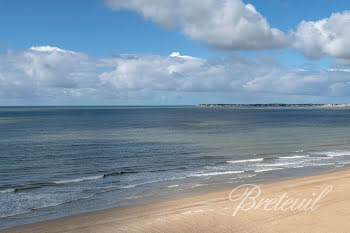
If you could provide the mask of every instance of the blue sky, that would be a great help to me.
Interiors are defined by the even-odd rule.
[[[106,6],[102,0],[92,0],[86,1],[80,0],[72,1],[68,0],[56,1],[34,0],[35,1],[12,0],[10,1],[3,1],[0,5],[0,12],[2,49],[7,49],[9,48],[19,50],[34,46],[49,45],[71,50],[83,52],[96,56],[109,55],[115,53],[149,53],[163,55],[169,55],[172,51],[182,50],[186,53],[192,54],[196,56],[210,56],[208,50],[204,47],[199,48],[194,41],[189,40],[175,31],[165,30],[151,22],[143,20],[140,16],[132,12],[125,11],[117,12],[113,11]]]
[[[349,18],[350,2],[343,0],[332,1],[326,0],[254,0],[248,1],[228,0],[231,4],[222,4],[223,0],[207,0],[211,4],[220,3],[219,7],[201,18],[200,14],[209,9],[197,9],[195,4],[188,9],[179,3],[172,9],[166,4],[157,7],[157,1],[127,0],[55,1],[34,0],[30,1],[11,0],[0,2],[0,62],[0,86],[1,105],[125,104],[194,104],[198,102],[304,102],[350,102],[350,92],[345,91],[350,87],[348,45],[346,40],[350,34],[350,25]],[[246,15],[239,15],[243,20],[250,19],[250,26],[242,29],[231,21],[236,16],[233,12],[238,5],[246,8]],[[328,21],[321,29],[324,38],[319,39],[319,34],[314,31],[319,29],[318,20]],[[212,33],[202,26],[214,23],[217,33]],[[268,83],[282,86],[280,91],[271,90]],[[220,19],[221,12],[228,12],[228,19]],[[134,63],[130,63],[126,53],[134,57]],[[159,62],[145,64],[145,59],[150,59]],[[219,75],[226,76],[225,80],[216,81]],[[168,57],[172,52],[180,52],[178,56]],[[261,17],[267,21],[269,28],[266,29]],[[159,11],[149,13],[150,6]],[[259,72],[252,72],[255,66],[260,67]],[[130,66],[138,67],[143,70],[129,69]],[[339,16],[331,18],[331,13],[338,13]],[[302,20],[310,23],[306,25],[301,25]],[[271,33],[274,29],[279,30],[278,34]],[[256,10],[252,10],[247,4],[253,5]],[[272,74],[267,74],[267,70],[274,70]],[[72,58],[70,65],[64,63]],[[193,79],[199,72],[203,75]],[[205,85],[201,85],[200,80],[205,80]],[[218,73],[211,73],[215,67]],[[200,15],[193,20],[192,15]],[[222,25],[214,22],[222,20]],[[166,22],[170,17],[175,20]],[[163,70],[156,69],[163,65]],[[188,15],[182,12],[189,10]],[[284,79],[279,78],[286,75]]]
[[[163,55],[167,55],[174,51],[182,51],[182,53],[200,57],[208,57],[215,56],[217,51],[213,51],[195,41],[186,38],[175,30],[164,30],[158,25],[144,19],[136,13],[128,11],[114,12],[106,6],[103,0],[77,0],[73,1],[69,0],[52,1],[40,0],[25,1],[21,0],[2,1],[0,8],[1,48],[19,50],[34,46],[49,45],[99,56],[114,53],[147,53]],[[301,20],[317,20],[329,17],[331,13],[350,10],[350,1],[342,0],[333,1],[325,0],[281,0],[251,0],[244,3],[252,3],[262,15],[269,19],[270,25],[278,28],[285,32],[296,27]]]

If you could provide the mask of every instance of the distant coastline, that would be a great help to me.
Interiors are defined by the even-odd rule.
[[[350,104],[290,104],[276,103],[272,103],[270,104],[197,104],[196,107],[350,107]]]

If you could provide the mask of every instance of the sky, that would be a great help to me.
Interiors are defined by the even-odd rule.
[[[283,0],[92,0],[52,0],[5,0],[0,2],[0,105],[181,105],[206,103],[350,103],[350,26],[350,2],[345,0]]]

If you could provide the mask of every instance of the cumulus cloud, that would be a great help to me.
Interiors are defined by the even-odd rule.
[[[102,58],[94,58],[86,54],[48,46],[30,48],[23,51],[0,53],[0,93],[1,99],[19,99],[24,101],[30,99],[42,100],[47,99],[69,100],[85,100],[80,102],[91,103],[91,100],[113,100],[121,98],[128,99],[134,99],[136,104],[146,98],[164,99],[172,93],[223,93],[248,97],[269,94],[280,96],[301,95],[329,97],[334,96],[349,96],[350,74],[349,69],[331,69],[322,71],[292,70],[279,64],[271,58],[263,56],[253,60],[245,58],[237,54],[224,59],[204,59],[185,55],[175,52],[168,56],[120,54]],[[153,96],[157,92],[162,93],[161,96]],[[148,103],[154,103],[151,99]]]
[[[183,56],[178,53],[174,53],[168,57],[149,55],[127,57],[121,56],[114,61],[116,65],[115,70],[102,73],[100,77],[103,84],[118,90],[132,89],[130,90],[151,90],[166,91],[189,92],[224,92],[233,93],[238,92],[244,95],[248,95],[254,93],[271,93],[285,95],[336,96],[348,95],[349,93],[344,92],[344,85],[350,82],[350,74],[347,69],[333,69],[321,71],[303,70],[291,70],[270,59],[262,57],[254,61],[237,55],[226,59],[209,60]]]
[[[80,95],[79,90],[92,88],[98,83],[96,76],[93,72],[95,66],[97,65],[95,61],[85,54],[48,46],[40,46],[38,47],[32,47],[23,51],[16,52],[10,51],[0,54],[0,95],[7,97],[18,98],[25,98],[29,96],[35,97],[44,95],[48,96],[56,94],[63,94]]]
[[[341,13],[333,13],[329,18],[325,18],[317,21],[303,21],[293,30],[287,35],[278,29],[270,27],[268,21],[250,4],[245,4],[240,0],[179,0],[175,1],[171,0],[106,0],[109,7],[115,10],[127,10],[134,11],[141,15],[145,18],[159,24],[168,29],[179,28],[182,33],[192,39],[204,42],[209,45],[220,49],[235,50],[255,50],[288,47],[292,47],[302,53],[307,57],[313,59],[318,59],[327,56],[336,58],[336,64],[346,66],[350,65],[350,47],[348,41],[350,37],[350,11],[345,11]]]
[[[316,71],[290,71],[288,72],[277,74],[268,74],[262,77],[256,78],[246,83],[244,86],[246,89],[258,92],[270,92],[283,94],[288,95],[298,95],[321,96],[346,96],[350,94],[348,93],[340,92],[334,88],[334,85],[339,84],[346,83],[350,81],[350,76],[344,72]]]
[[[293,47],[300,51],[306,56],[313,59],[317,59],[326,56],[338,58],[339,63],[345,64],[350,64],[350,46],[349,42],[350,34],[350,11],[345,11],[341,13],[334,13],[328,18],[317,21],[302,21],[297,27],[296,31],[293,31],[291,35],[293,43]]]
[[[250,4],[245,4],[240,0],[179,0],[175,1],[171,0],[108,0],[107,3],[113,10],[120,10],[124,9],[137,12],[146,18],[167,28],[174,28],[179,27],[182,33],[192,39],[202,41],[211,46],[222,49],[247,50],[278,48],[283,47],[287,44],[287,38],[285,34],[276,28],[271,28],[266,19]]]

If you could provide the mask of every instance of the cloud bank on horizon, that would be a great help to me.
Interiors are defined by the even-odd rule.
[[[264,100],[264,96],[270,95],[278,99],[294,100],[294,97],[302,96],[305,103],[315,99],[319,101],[329,98],[350,97],[350,61],[350,11],[332,14],[329,18],[321,19],[317,21],[303,21],[287,34],[276,28],[272,28],[264,17],[250,4],[245,4],[240,0],[211,0],[191,1],[181,0],[177,1],[167,0],[107,0],[108,6],[115,10],[128,10],[137,12],[145,18],[170,29],[179,28],[182,34],[194,40],[202,41],[209,46],[222,50],[259,50],[289,47],[299,51],[305,56],[311,59],[317,59],[330,56],[336,59],[336,65],[333,69],[317,70],[309,70],[287,67],[270,57],[262,56],[250,60],[236,53],[228,52],[228,58],[206,59],[185,55],[175,52],[168,56],[131,54],[120,54],[99,58],[83,53],[50,46],[36,46],[20,51],[9,51],[0,53],[0,104],[13,103],[21,103],[28,99],[43,103],[55,104],[57,100],[66,103],[74,103],[83,99],[88,103],[116,103],[114,99],[122,99],[126,104],[130,98],[140,102],[144,98],[168,98],[164,93],[175,93],[180,97],[189,93],[230,93],[233,97],[250,96],[254,99]],[[150,103],[155,103],[152,99]]]
[[[148,55],[128,55],[124,54],[100,58],[95,58],[86,54],[48,46],[40,46],[17,52],[10,51],[0,55],[0,93],[1,99],[7,98],[32,99],[50,99],[63,98],[72,99],[76,98],[99,99],[113,98],[123,95],[130,98],[136,96],[129,96],[129,92],[137,95],[154,92],[169,92],[184,93],[188,92],[205,93],[209,92],[232,93],[238,95],[256,95],[269,93],[276,95],[331,96],[350,96],[350,69],[334,69],[318,71],[312,70],[293,70],[282,65],[268,57],[262,56],[256,60],[248,59],[236,54],[224,59],[205,59],[188,56],[184,56],[179,53],[175,52],[168,56]]]

